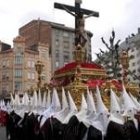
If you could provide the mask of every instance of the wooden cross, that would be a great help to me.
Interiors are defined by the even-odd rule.
[[[82,26],[83,26],[83,30],[84,30],[84,19],[92,16],[97,17],[99,17],[99,13],[94,11],[89,10],[81,8],[81,5],[82,1],[80,0],[75,0],[75,7],[63,4],[58,3],[54,3],[54,6],[55,8],[67,11],[67,12],[75,17],[75,45],[77,46],[79,44],[84,47],[84,46],[86,42],[86,37],[80,32],[84,32],[85,31],[79,31],[79,29],[82,30]],[[83,16],[86,15],[85,17]]]

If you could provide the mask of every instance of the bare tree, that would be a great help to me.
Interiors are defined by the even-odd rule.
[[[115,34],[114,29],[111,33],[110,39],[109,40],[109,44],[105,41],[103,37],[101,38],[102,42],[106,47],[107,48],[107,52],[104,52],[101,48],[100,50],[99,48],[100,52],[101,53],[97,54],[96,55],[100,62],[104,65],[106,69],[111,69],[111,73],[113,74],[112,78],[118,78],[118,70],[120,69],[119,67],[120,65],[119,60],[119,56],[118,51],[120,46],[119,45],[119,44],[121,40],[118,40],[115,44]]]

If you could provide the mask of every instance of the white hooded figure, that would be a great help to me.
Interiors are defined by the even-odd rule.
[[[89,90],[87,90],[87,105],[88,113],[86,117],[86,119],[89,123],[90,125],[92,123],[94,119],[97,115],[96,116],[96,111],[95,102],[94,101],[92,92],[89,93]]]
[[[122,95],[124,107],[124,115],[128,113],[126,112],[130,112],[130,109],[134,114],[137,110],[137,107],[136,106],[128,94],[124,86],[123,85],[123,90]]]
[[[28,95],[25,91],[23,98],[22,99],[22,104],[24,112],[29,112],[31,109],[31,103]]]
[[[92,113],[96,113],[96,108],[95,103],[93,97],[92,91],[89,91],[89,89],[87,89],[87,107],[88,111]]]
[[[7,112],[7,108],[5,104],[4,100],[1,100],[0,104],[1,110]]]
[[[69,106],[67,100],[64,88],[62,86],[62,110],[54,115],[54,117],[58,119],[62,124],[64,120],[68,114],[70,110],[69,111]]]
[[[80,111],[76,114],[77,119],[78,117],[79,122],[83,122],[86,126],[87,124],[86,116],[88,111],[87,108],[87,102],[86,102],[84,94],[82,94],[82,100],[81,107]]]
[[[47,99],[46,108],[49,108],[51,104],[51,100],[50,93],[52,91],[48,90]]]
[[[15,109],[15,113],[21,117],[22,119],[24,115],[24,111],[21,105],[19,94],[16,94],[15,97],[15,104],[16,108]]]
[[[8,114],[11,112],[12,108],[9,100],[7,103],[7,110]]]
[[[43,109],[45,109],[47,104],[47,99],[46,98],[47,94],[48,93],[44,92],[42,104]]]
[[[54,115],[55,115],[55,113],[59,112],[61,110],[61,106],[57,92],[55,88],[53,89],[52,102],[49,108],[44,111],[41,115],[43,115],[40,125],[41,126],[44,124],[47,119]]]
[[[57,92],[57,91],[54,87],[53,92],[52,100],[51,107],[53,112],[57,112],[61,110],[61,106]]]
[[[97,103],[96,107],[97,113],[104,113],[102,114],[106,113],[104,114],[108,113],[107,114],[109,113],[107,108],[104,104],[101,97],[100,91],[98,85],[96,88],[97,97],[96,95],[97,99]]]
[[[51,99],[50,95],[51,91],[49,90],[48,89],[47,99],[46,108],[40,115],[44,116],[43,117],[41,121],[40,126],[42,126],[45,122],[49,116],[49,112],[50,114],[52,110],[51,109]]]
[[[11,102],[10,103],[13,108],[15,104],[15,102],[14,98],[11,92],[10,96]]]
[[[15,97],[15,102],[16,110],[19,110],[21,106],[19,95],[20,94],[16,94]]]
[[[37,114],[38,106],[38,99],[37,92],[35,90],[32,98],[31,101],[32,110],[29,108],[25,109],[28,111],[30,111],[30,113],[32,113]]]
[[[69,104],[70,110],[68,114],[63,122],[64,123],[66,123],[67,124],[70,118],[78,112],[76,111],[78,111],[76,106],[73,100],[69,91],[68,90],[68,94]]]
[[[98,118],[102,124],[103,127],[102,130],[103,128],[102,133],[104,136],[106,133],[108,122],[107,124],[108,120],[108,117],[109,113],[107,108],[104,104],[101,97],[99,87],[98,89],[98,85],[96,88],[97,98],[97,106],[96,107],[98,115]]]
[[[38,105],[39,111],[41,109],[42,105],[42,101],[41,92],[39,88],[38,95]]]
[[[130,118],[128,119],[133,120],[133,121],[137,129],[138,127],[138,123],[134,116],[137,111],[138,110],[136,106],[128,94],[124,86],[123,85],[123,90],[122,95],[123,93],[122,97],[124,102],[124,113],[122,114],[124,117],[125,118]]]
[[[67,100],[65,91],[63,87],[62,88],[62,109],[68,108],[69,106],[68,105],[68,101]]]
[[[22,99],[22,106],[26,109],[29,105],[29,101],[30,103],[29,99],[28,94],[25,92]]]
[[[138,111],[140,111],[140,104],[135,97],[131,94],[130,95],[130,96],[132,100],[136,106]]]
[[[110,93],[110,112],[113,113],[117,111],[121,112],[121,109],[118,101],[116,97],[115,93],[111,88]]]
[[[38,100],[37,93],[38,92],[34,91],[33,100],[32,101],[34,110],[35,109],[38,107]]]
[[[89,94],[89,90],[87,90],[87,100],[88,112],[89,112],[87,116],[86,117],[86,121],[87,119],[86,123],[88,124],[88,128],[90,126],[96,127],[95,128],[103,133],[104,129],[101,120],[100,122],[99,114],[96,113],[95,101],[94,103],[94,101],[92,91],[91,93],[91,90]],[[85,138],[86,140],[86,135]]]
[[[124,124],[124,119],[122,115],[121,114],[121,109],[117,98],[116,97],[115,93],[111,88],[110,93],[110,112],[111,112],[108,123],[111,121],[115,122],[122,125]]]

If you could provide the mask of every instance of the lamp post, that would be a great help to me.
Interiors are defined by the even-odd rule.
[[[38,60],[35,65],[35,68],[38,74],[38,79],[37,88],[40,89],[41,87],[41,74],[43,70],[44,65],[43,64],[42,62]]]

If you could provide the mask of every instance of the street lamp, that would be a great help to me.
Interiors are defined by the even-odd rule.
[[[35,68],[38,74],[38,79],[37,88],[40,89],[41,87],[41,74],[43,70],[44,65],[43,64],[42,62],[38,60],[35,65]]]

